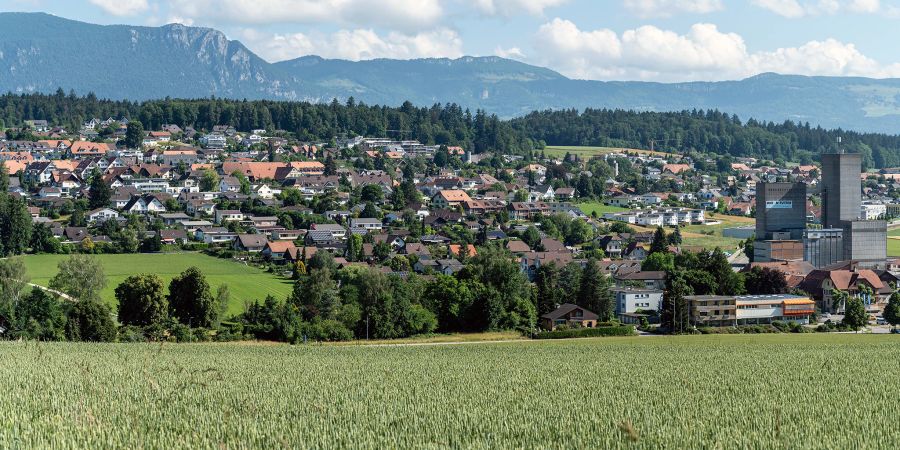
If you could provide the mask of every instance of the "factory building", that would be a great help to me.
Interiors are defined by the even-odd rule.
[[[804,255],[802,239],[806,228],[806,183],[758,183],[757,188],[756,227],[756,241],[754,245],[754,261],[759,262],[787,261],[803,259]]]
[[[837,153],[822,155],[821,189],[822,193],[822,225],[824,229],[843,228],[845,222],[858,220],[861,213],[862,196],[860,175],[862,162],[861,154]]]

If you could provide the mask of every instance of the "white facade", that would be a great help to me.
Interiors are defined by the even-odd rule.
[[[647,311],[659,311],[662,305],[663,297],[663,291],[659,290],[637,289],[625,289],[616,291],[616,315],[636,313],[638,310]]]

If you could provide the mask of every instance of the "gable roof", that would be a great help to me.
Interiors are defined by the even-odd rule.
[[[561,305],[553,311],[541,316],[543,318],[554,320],[566,317],[572,312],[580,309],[583,313],[582,320],[595,320],[600,319],[598,315],[586,309],[570,303],[566,303]]]

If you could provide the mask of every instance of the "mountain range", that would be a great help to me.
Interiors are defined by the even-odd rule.
[[[353,98],[366,103],[396,106],[407,100],[417,105],[453,102],[472,109],[483,109],[503,117],[519,116],[535,110],[570,108],[615,108],[642,111],[665,111],[689,109],[716,109],[756,120],[807,122],[825,127],[900,134],[900,79],[874,79],[854,77],[815,77],[763,74],[739,81],[671,83],[586,81],[570,79],[552,70],[498,57],[464,57],[456,59],[370,60],[356,62],[308,56],[275,63],[266,62],[238,41],[229,40],[220,30],[172,24],[159,27],[89,24],[41,13],[0,13],[0,92],[52,92],[60,88],[82,94],[92,92],[102,98],[140,100],[174,97],[188,98],[209,97],[288,100],[323,102]]]

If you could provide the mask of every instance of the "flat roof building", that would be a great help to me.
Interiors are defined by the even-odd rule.
[[[767,324],[777,321],[781,321],[808,324],[810,315],[815,314],[815,302],[807,297],[785,294],[776,295],[720,296],[709,295],[685,297],[690,306],[691,322],[698,326],[727,326]]]
[[[822,178],[821,182],[822,200],[822,228],[843,228],[844,222],[853,221],[859,219],[861,208],[861,181],[860,176],[862,159],[860,154],[852,153],[831,153],[822,155]]]

